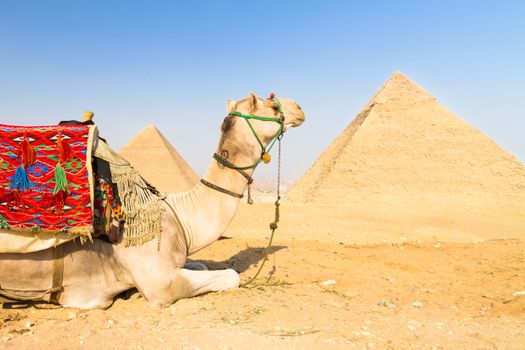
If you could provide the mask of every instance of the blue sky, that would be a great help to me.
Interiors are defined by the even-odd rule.
[[[515,1],[238,1],[17,1],[1,0],[0,5],[0,122],[10,124],[52,124],[62,119],[80,118],[84,110],[93,110],[102,134],[117,151],[147,124],[155,123],[199,175],[204,172],[219,138],[219,126],[225,115],[225,100],[244,98],[250,90],[264,97],[271,92],[296,99],[306,112],[307,124],[285,135],[284,150],[284,178],[298,178],[353,118],[363,105],[394,71],[400,70],[434,95],[447,108],[486,134],[524,163],[525,155],[525,1]],[[275,168],[257,169],[259,177],[272,178]]]

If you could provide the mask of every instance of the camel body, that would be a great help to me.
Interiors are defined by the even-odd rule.
[[[161,204],[165,209],[162,218],[162,233],[159,240],[155,239],[141,245],[128,247],[121,243],[113,244],[98,239],[82,244],[76,240],[62,244],[64,259],[62,291],[57,301],[63,306],[81,308],[106,308],[111,305],[115,296],[135,286],[152,307],[159,308],[167,306],[179,299],[186,298],[209,292],[226,290],[240,285],[239,273],[231,269],[209,271],[203,266],[186,263],[187,257],[217,240],[230,224],[237,210],[240,199],[215,190],[199,182],[191,191],[168,195]],[[5,289],[21,291],[45,290],[52,287],[53,265],[53,248],[31,253],[0,253],[0,285]],[[257,163],[261,156],[260,145],[254,136],[255,131],[265,147],[279,131],[279,124],[257,120],[252,122],[254,132],[243,119],[228,115],[222,126],[222,135],[216,153],[228,155],[228,161],[238,165]],[[235,193],[244,193],[247,180],[237,172],[212,161],[203,179]],[[266,117],[276,117],[279,111],[274,101],[259,98],[251,94],[246,98],[236,102],[228,100],[227,108],[229,113],[234,111]],[[301,125],[304,121],[304,113],[294,101],[289,99],[279,99],[284,118],[284,130]],[[253,169],[248,169],[247,173],[251,176]],[[26,292],[25,296],[31,296],[32,292]]]

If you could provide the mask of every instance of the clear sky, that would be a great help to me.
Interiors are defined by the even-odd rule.
[[[241,99],[251,91],[265,97],[271,92],[295,99],[304,109],[308,120],[303,127],[288,132],[283,143],[284,178],[297,179],[353,118],[363,105],[394,71],[400,70],[430,92],[447,108],[486,134],[524,163],[525,155],[525,1],[318,1],[217,1],[41,1],[1,0],[0,5],[0,124],[52,124],[62,119],[81,118],[83,110],[93,110],[102,134],[117,151],[148,123],[155,123],[198,174],[203,174],[219,139],[219,127],[225,115],[226,99]],[[272,178],[275,168],[257,169],[259,177]]]

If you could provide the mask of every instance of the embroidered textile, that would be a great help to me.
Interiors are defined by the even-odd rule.
[[[92,198],[91,146],[94,127],[81,125],[39,126],[24,127],[4,125],[0,124],[0,224],[2,230],[42,233],[66,232],[75,236],[90,237],[93,229]]]

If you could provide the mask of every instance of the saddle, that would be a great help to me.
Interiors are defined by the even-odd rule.
[[[94,238],[104,239],[114,243],[122,241],[127,245],[140,245],[160,235],[160,222],[163,208],[158,201],[164,197],[137,173],[127,161],[114,152],[98,134],[98,130],[92,121],[86,122],[67,121],[53,126],[14,126],[0,124],[0,253],[27,253],[58,246],[66,242],[76,239],[83,243]]]

